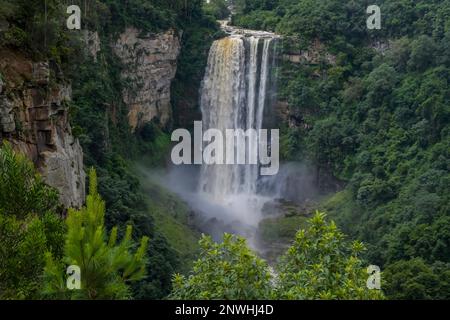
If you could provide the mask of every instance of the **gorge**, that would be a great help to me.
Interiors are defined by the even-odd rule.
[[[269,0],[154,1],[150,0],[73,0],[81,12],[80,30],[66,29],[67,1],[2,0],[0,14],[0,299],[270,299],[364,299],[368,298],[421,299],[449,298],[450,289],[449,140],[450,8],[448,1],[379,1],[383,24],[381,29],[367,28],[367,3],[361,1]],[[65,263],[80,265],[83,287],[92,289],[74,292],[64,289]],[[381,292],[366,287],[368,265],[377,265],[382,274]],[[178,147],[170,137],[177,131],[190,139],[187,149]],[[125,276],[122,261],[134,269]],[[83,230],[99,230],[99,237]],[[180,157],[174,162],[170,150]]]

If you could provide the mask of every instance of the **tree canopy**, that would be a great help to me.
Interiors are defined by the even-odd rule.
[[[269,299],[345,299],[384,299],[382,291],[367,289],[367,280],[369,275],[363,261],[357,256],[365,247],[359,242],[349,243],[333,222],[326,222],[324,213],[317,212],[314,217],[309,220],[309,227],[298,231],[293,244],[281,259],[274,271],[248,248],[244,239],[237,236],[225,234],[222,243],[214,243],[210,237],[205,236],[200,240],[201,250],[199,259],[195,262],[191,273],[186,277],[178,274],[174,276],[171,299],[238,299],[242,300]]]

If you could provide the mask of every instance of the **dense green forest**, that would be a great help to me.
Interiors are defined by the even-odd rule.
[[[289,123],[280,123],[282,160],[301,162],[315,168],[320,175],[338,180],[342,188],[321,198],[314,213],[304,225],[294,225],[295,235],[275,266],[276,282],[267,263],[250,249],[243,238],[226,234],[223,243],[217,243],[188,224],[189,208],[177,198],[142,179],[134,164],[143,157],[147,166],[163,167],[171,145],[170,131],[177,126],[190,126],[199,115],[199,90],[211,43],[223,35],[215,20],[224,19],[230,14],[227,1],[213,0],[207,5],[201,0],[82,0],[70,2],[83,8],[83,29],[98,32],[102,48],[97,59],[87,54],[81,34],[65,28],[67,0],[0,0],[0,20],[9,23],[6,33],[0,28],[0,48],[17,51],[35,61],[48,60],[62,71],[50,75],[52,82],[70,82],[73,90],[69,109],[72,128],[83,149],[85,168],[90,169],[85,207],[65,209],[58,201],[58,191],[45,184],[30,161],[5,141],[0,150],[0,299],[392,299],[450,299],[450,88],[450,1],[377,0],[382,16],[382,30],[366,30],[367,1],[311,0],[234,0],[231,24],[245,28],[273,31],[283,36],[282,57],[288,57],[321,47],[317,61],[296,63],[280,58],[278,69],[279,97],[289,107]],[[121,96],[126,85],[119,75],[124,67],[113,53],[111,43],[130,25],[144,32],[157,32],[172,29],[183,32],[176,76],[172,84],[172,118],[165,127],[154,121],[132,133],[127,120],[128,111]],[[82,290],[68,291],[65,280],[66,266],[79,265],[82,271]],[[382,272],[382,291],[366,289],[368,264],[380,265]]]
[[[315,42],[320,41],[326,48],[316,62],[300,64],[281,62],[280,96],[289,103],[296,126],[285,127],[282,142],[286,159],[313,163],[322,173],[329,173],[346,183],[346,188],[334,196],[323,201],[321,205],[351,237],[364,241],[369,246],[366,256],[370,262],[383,266],[386,296],[393,298],[449,298],[450,260],[450,215],[449,200],[450,138],[449,133],[450,111],[450,59],[448,47],[450,40],[450,1],[376,1],[381,10],[382,30],[368,30],[365,26],[367,1],[351,1],[344,4],[339,1],[235,0],[237,14],[233,18],[233,23],[242,27],[275,31],[285,36],[284,54],[290,54],[306,50]],[[334,55],[335,62],[326,59],[325,52]],[[375,50],[378,44],[386,44],[387,48]]]

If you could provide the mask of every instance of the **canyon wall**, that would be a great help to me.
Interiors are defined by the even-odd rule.
[[[15,149],[25,153],[35,164],[48,184],[58,189],[62,204],[66,207],[80,207],[83,203],[85,196],[85,173],[83,169],[83,153],[78,140],[73,137],[68,119],[68,103],[71,98],[71,87],[58,78],[58,66],[51,67],[48,62],[33,62],[21,54],[8,50],[1,50],[0,58],[0,141],[5,139],[10,141]]]
[[[69,108],[68,103],[71,99],[71,85],[67,83],[58,66],[46,61],[35,62],[15,50],[1,49],[0,57],[0,141],[5,139],[11,142],[16,150],[23,152],[33,161],[47,183],[59,190],[62,204],[66,207],[81,207],[85,197],[85,173],[83,169],[83,152],[78,140],[73,137],[68,117]],[[127,28],[112,45],[112,49],[123,65],[121,77],[124,82],[123,99],[128,109],[128,121],[133,131],[140,128],[150,121],[157,120],[163,127],[171,121],[172,114],[171,99],[171,84],[176,74],[181,35],[172,30],[156,34],[145,33],[133,28]],[[84,32],[84,37],[87,53],[94,57],[94,62],[98,62],[98,54],[102,49],[98,32]]]
[[[133,131],[141,127],[154,119],[158,119],[160,124],[164,127],[171,119],[172,110],[170,102],[171,98],[171,83],[175,76],[177,68],[177,60],[180,50],[180,39],[181,35],[172,30],[156,34],[147,33],[145,34],[134,28],[127,28],[119,37],[113,47],[114,53],[120,58],[123,65],[122,79],[125,81],[125,87],[123,93],[123,99],[127,106],[129,111],[128,115],[129,123]]]

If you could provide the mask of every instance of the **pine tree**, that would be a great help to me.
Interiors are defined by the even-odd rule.
[[[0,149],[0,299],[38,299],[42,284],[41,274],[45,264],[45,253],[50,252],[55,258],[60,259],[62,255],[65,229],[64,223],[60,216],[54,211],[58,205],[58,195],[56,190],[46,185],[35,169],[32,162],[25,155],[15,152],[10,144],[5,141]]]
[[[68,230],[65,243],[64,257],[61,263],[54,260],[52,256],[48,253],[45,271],[45,282],[44,295],[52,298],[73,299],[124,299],[131,298],[128,282],[140,280],[145,277],[146,258],[145,254],[149,239],[145,236],[141,240],[140,245],[134,254],[130,251],[133,247],[132,234],[132,226],[127,226],[123,239],[118,244],[118,228],[114,227],[111,231],[108,239],[104,223],[105,203],[97,192],[97,178],[95,170],[91,169],[89,174],[90,180],[90,187],[86,202],[86,206],[79,210],[70,209],[66,221]],[[78,290],[69,290],[66,285],[64,270],[71,265],[79,266],[81,272],[80,277],[82,287]]]
[[[58,194],[56,190],[46,185],[34,167],[33,163],[23,154],[14,152],[10,142],[4,141],[0,153],[0,208],[4,215],[14,215],[18,218],[23,218],[30,214],[35,214],[42,216],[49,211],[56,211],[59,204],[58,199]]]

